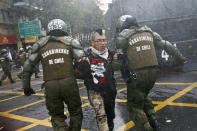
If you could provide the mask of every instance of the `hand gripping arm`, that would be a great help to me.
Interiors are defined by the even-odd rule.
[[[40,47],[38,43],[34,43],[38,45],[34,45],[32,49],[34,51],[25,62],[24,64],[23,77],[22,81],[23,83],[24,93],[26,96],[30,96],[31,94],[35,94],[35,93],[31,87],[30,84],[31,76],[33,72],[33,68],[40,60],[40,56],[38,52],[39,52],[39,47]],[[37,49],[34,49],[35,48]]]

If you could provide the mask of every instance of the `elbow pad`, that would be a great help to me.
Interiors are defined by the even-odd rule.
[[[152,32],[154,41],[156,43],[161,43],[162,45],[163,41],[162,43],[163,39],[158,33],[154,32]]]
[[[49,38],[50,37],[46,37],[42,38],[32,46],[32,53],[36,52],[48,42]]]
[[[29,61],[30,59],[31,63],[35,64],[38,60],[39,53],[38,55],[38,53],[34,53],[29,56]]]

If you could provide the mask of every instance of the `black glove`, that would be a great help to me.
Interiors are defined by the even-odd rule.
[[[30,96],[32,94],[36,94],[32,88],[24,88],[24,93],[26,96]]]
[[[127,61],[127,57],[126,54],[118,54],[118,60],[122,62],[124,65]]]
[[[83,60],[79,62],[77,66],[78,70],[84,74],[85,75],[86,75],[91,73],[90,64],[85,60]]]

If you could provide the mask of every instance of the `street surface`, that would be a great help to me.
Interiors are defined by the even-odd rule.
[[[150,94],[149,94],[153,100],[155,107],[156,114],[161,127],[161,131],[197,131],[197,123],[196,125],[197,117],[197,72],[192,71],[185,73],[169,73],[161,74]],[[36,94],[28,97],[24,96],[21,81],[16,77],[16,73],[13,73],[16,83],[10,84],[8,80],[3,81],[3,84],[0,88],[0,131],[25,131],[23,130],[32,131],[52,131],[50,120],[45,104],[44,91],[40,87],[43,82],[42,79],[42,73],[39,74],[40,78],[36,79],[32,75],[32,88],[36,90]],[[136,131],[134,124],[129,118],[129,114],[127,110],[126,103],[126,88],[125,84],[121,78],[119,72],[116,72],[115,74],[117,81],[117,87],[118,93],[116,99],[116,106],[115,131]],[[79,86],[82,103],[84,119],[83,120],[82,131],[98,131],[96,124],[94,109],[90,106],[87,95],[86,89],[83,84],[83,81],[79,80],[78,82]],[[68,121],[69,119],[69,115],[65,107],[65,113],[68,114]]]

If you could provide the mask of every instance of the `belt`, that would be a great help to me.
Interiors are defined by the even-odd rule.
[[[154,65],[154,66],[143,67],[141,68],[135,69],[135,71],[147,69],[158,68],[158,65]]]

